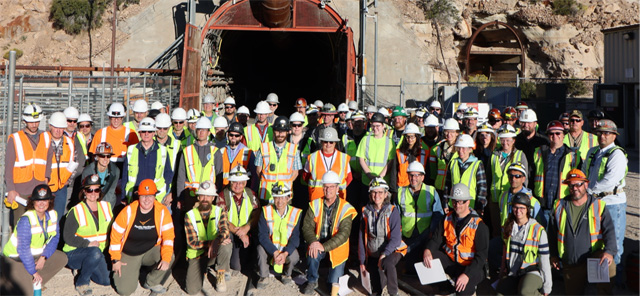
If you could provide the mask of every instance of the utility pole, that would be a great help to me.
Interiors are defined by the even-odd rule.
[[[113,8],[112,29],[112,35],[111,56],[111,66],[110,77],[111,75],[110,82],[111,82],[110,93],[111,103],[113,103],[113,82],[112,80],[114,75],[115,59],[115,54],[116,32],[116,26],[117,18],[116,20],[117,12],[117,0],[112,0],[113,2]]]
[[[357,93],[359,94],[357,98],[360,108],[364,108],[364,104],[365,78],[364,73],[366,66],[365,57],[366,23],[366,19],[368,10],[367,5],[367,0],[359,0],[360,4],[360,34],[358,50],[359,50],[359,72]]]

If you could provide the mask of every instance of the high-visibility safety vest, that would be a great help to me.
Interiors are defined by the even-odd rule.
[[[401,212],[402,235],[409,239],[417,226],[418,229],[418,233],[421,233],[430,227],[433,205],[435,201],[435,196],[436,192],[434,187],[424,184],[422,184],[417,201],[414,199],[409,187],[401,187],[398,202]]]
[[[437,190],[445,190],[447,170],[449,169],[449,163],[454,159],[458,157],[458,153],[454,152],[451,156],[449,160],[446,159],[444,153],[444,145],[447,141],[443,140],[431,148],[429,159],[430,171],[431,179],[435,179],[434,186]]]
[[[339,225],[343,220],[348,218],[353,220],[357,215],[356,210],[345,200],[338,198],[334,202],[338,203],[334,220],[332,224],[331,234],[334,235],[339,231]],[[323,211],[324,207],[324,198],[317,199],[310,202],[309,208],[312,212],[314,216],[316,239],[320,239],[321,231],[323,223],[324,215]],[[346,261],[349,255],[349,238],[343,244],[334,249],[329,252],[329,257],[332,264],[332,268],[334,268]]]
[[[510,196],[510,191],[508,190],[503,192],[501,196],[499,201],[500,215],[500,226],[504,226],[508,217],[508,215],[512,212],[512,208],[508,206],[510,206],[512,199]],[[541,208],[540,203],[538,199],[534,198],[530,192],[520,191],[526,194],[530,198],[531,204],[531,217],[529,218],[534,218],[537,212],[539,212]],[[515,194],[512,195],[515,196]]]
[[[122,126],[117,129],[113,129],[110,125],[97,131],[91,144],[89,151],[95,154],[97,145],[103,142],[108,142],[112,146],[114,155],[110,158],[112,162],[123,162],[126,155],[128,146],[138,143],[139,139],[136,133],[131,131],[130,127],[126,126]]]
[[[456,233],[456,222],[453,217],[453,210],[446,217],[444,221],[444,233],[446,241],[444,247],[445,251],[452,261],[456,262],[464,266],[470,265],[476,253],[475,238],[477,229],[482,219],[476,216],[470,218],[468,222],[460,232],[459,237]],[[476,213],[473,210],[472,213]]]
[[[76,133],[76,138],[77,138],[80,144],[80,146],[82,150],[86,160],[88,161],[88,151],[87,140],[83,134],[79,132]]]
[[[53,193],[64,187],[69,179],[73,173],[75,169],[71,170],[69,166],[70,162],[72,162],[75,156],[75,146],[73,140],[64,134],[61,140],[62,149],[62,155],[59,156],[59,159],[56,157],[55,152],[51,160],[51,176],[48,184]]]
[[[109,240],[110,242],[109,253],[113,260],[120,260],[122,255],[122,249],[128,237],[135,220],[140,201],[136,200],[122,210],[117,216],[113,222]],[[154,220],[158,238],[156,242],[155,246],[161,246],[161,255],[162,261],[170,262],[173,254],[173,250],[175,234],[171,215],[168,209],[158,201],[154,200],[153,211]]]
[[[75,236],[84,238],[91,242],[96,241],[100,243],[99,247],[101,251],[104,251],[106,245],[107,235],[113,216],[111,205],[105,201],[100,201],[97,203],[98,213],[98,227],[96,228],[92,212],[85,202],[81,202],[72,208],[67,215],[67,219],[71,219],[75,218],[78,224],[78,227],[75,233]],[[65,243],[63,250],[65,252],[69,252],[77,248]]]
[[[391,214],[396,205],[389,205],[381,210],[378,214],[375,213],[366,206],[362,208],[362,212],[364,223],[364,242],[366,251],[369,256],[376,252],[384,251],[387,242],[384,241],[391,238],[391,231],[389,223]],[[396,247],[395,252],[406,255],[408,247],[404,241],[401,241],[400,245]],[[371,234],[373,240],[368,239]]]
[[[395,149],[395,145],[389,136],[384,136],[379,139],[375,139],[374,135],[372,133],[368,133],[361,141],[358,150],[361,150],[360,146],[364,145],[364,159],[371,172],[379,176],[383,169],[388,162],[389,158],[389,152],[391,149]],[[370,181],[369,177],[365,175],[362,175],[362,183],[368,185]],[[372,140],[377,142],[384,141],[384,146],[380,145],[372,144]]]
[[[199,187],[200,183],[208,180],[215,184],[216,180],[214,162],[214,156],[218,148],[213,145],[210,146],[210,156],[207,163],[203,165],[200,161],[197,151],[193,144],[186,147],[183,152],[187,177],[185,181],[185,189],[189,190],[191,196],[195,196],[195,192]]]
[[[57,229],[57,213],[53,210],[49,211],[45,214],[44,229],[41,225],[35,210],[29,210],[24,213],[23,216],[28,218],[31,228],[31,235],[30,252],[33,257],[37,257],[42,254],[46,246],[57,234],[56,227]],[[11,258],[20,258],[17,249],[18,242],[17,231],[17,224],[8,242],[4,247],[3,254]],[[46,217],[47,213],[49,217],[48,221]]]
[[[324,162],[323,157],[322,150],[319,150],[308,156],[309,169],[311,177],[309,179],[308,184],[309,196],[310,200],[319,199],[324,195],[322,188],[322,177],[327,171],[327,163]],[[349,165],[350,157],[346,154],[339,151],[335,150],[332,157],[333,159],[330,170],[334,172],[338,175],[340,182],[338,185],[338,190],[339,198],[346,199],[347,177],[347,170]]]
[[[547,169],[544,162],[546,156],[549,152],[544,155],[541,147],[537,147],[534,152],[535,175],[533,187],[533,195],[539,198],[545,198],[553,200],[568,196],[570,192],[568,186],[562,182],[565,178],[570,170],[577,167],[579,162],[576,153],[572,151],[566,151],[564,156],[561,159],[559,164],[561,168],[558,178],[558,194],[554,197],[550,197],[544,196],[545,176]],[[570,150],[566,146],[565,149]]]
[[[165,144],[159,144],[165,147],[169,156],[170,161],[172,170],[175,172],[176,170],[175,166],[177,162],[177,157],[178,153],[182,150],[181,143],[179,140],[175,139],[172,135],[167,135],[168,138]],[[157,136],[155,139],[156,139],[157,142]]]
[[[258,128],[254,124],[244,127],[244,134],[248,148],[253,151],[257,151],[261,146],[265,142],[269,142],[273,141],[273,131],[271,127],[272,126],[268,126],[266,131],[264,135],[260,135]]]
[[[21,130],[12,134],[8,137],[9,140],[13,139],[14,147],[16,155],[13,171],[13,181],[15,184],[26,183],[33,179],[45,182],[45,174],[47,162],[47,155],[51,140],[50,134],[47,132],[42,132],[39,137],[39,141],[37,147],[33,150],[30,140],[24,131]]]
[[[501,196],[502,192],[506,191],[510,188],[507,171],[509,167],[512,163],[517,162],[521,162],[524,156],[523,152],[514,148],[503,170],[501,167],[499,157],[492,153],[490,162],[492,175],[492,181],[490,185],[491,200],[494,202],[498,202],[499,197]]]
[[[511,236],[507,239],[506,244],[506,260],[509,261],[510,257],[509,256],[511,252],[516,252],[521,254],[522,258],[522,264],[520,268],[522,270],[539,263],[539,254],[550,254],[547,252],[543,253],[539,251],[540,240],[544,227],[537,222],[533,222],[529,227],[524,245],[517,243],[511,244]]]
[[[189,211],[186,215],[190,223],[196,231],[199,242],[200,241],[206,242],[207,241],[211,241],[217,238],[218,234],[218,225],[221,214],[223,210],[219,207],[215,205],[212,205],[208,219],[206,230],[204,224],[204,223],[199,210],[196,207]],[[203,248],[199,249],[193,249],[187,243],[186,259],[193,259],[198,257],[202,255],[205,251]]]
[[[268,205],[261,208],[269,230],[269,234],[271,241],[279,251],[283,251],[288,244],[288,241],[299,221],[302,212],[301,210],[290,205],[287,206],[287,213],[283,218],[279,215],[274,205]]]
[[[409,155],[406,155],[398,149],[396,151],[396,155],[399,165],[397,171],[397,186],[400,187],[409,186],[409,177],[407,172],[409,164]],[[421,145],[420,154],[416,161],[420,162],[423,166],[423,167],[427,168],[429,155],[429,152],[425,143],[420,141]]]
[[[227,146],[219,149],[222,156],[223,172],[223,185],[229,184],[230,170],[239,165],[243,167],[248,172],[249,161],[251,156],[252,152],[248,147],[238,148],[240,149],[237,153],[234,159],[230,162],[229,152]]]
[[[590,238],[591,250],[593,252],[604,249],[604,244],[601,225],[602,216],[605,209],[605,202],[600,199],[594,199],[591,204],[587,205],[588,211],[588,219]],[[554,215],[557,222],[558,231],[557,235],[558,253],[560,258],[563,258],[564,252],[564,240],[568,223],[565,210],[567,201],[564,198],[556,201],[554,208]]]
[[[605,152],[600,163],[598,170],[598,180],[602,180],[603,177],[606,170],[606,166],[608,162],[610,155],[617,150],[621,150],[626,158],[628,157],[626,151],[622,147],[618,146],[614,146]],[[590,170],[592,164],[595,160],[595,156],[601,148],[597,146],[592,148],[588,151],[586,160],[584,168],[586,168],[584,172],[587,178],[589,178]],[[624,181],[628,172],[628,165],[625,170],[625,174],[620,183],[616,184],[616,187],[624,184]]]
[[[167,161],[168,153],[166,148],[162,145],[158,145],[158,149],[156,151],[156,160],[154,180],[158,191],[156,195],[156,199],[161,202],[167,194],[166,189],[166,185],[167,181],[164,177],[165,165]],[[133,145],[128,148],[127,155],[127,159],[128,169],[128,179],[125,188],[125,195],[129,203],[130,202],[134,192],[139,168],[139,150],[136,145]]]
[[[128,128],[138,136],[139,139],[140,137],[140,136],[137,130],[137,128],[135,122],[136,121],[130,121],[126,122],[122,125]]]
[[[469,188],[470,195],[472,198],[470,201],[470,207],[474,208],[477,195],[476,189],[477,181],[477,174],[478,170],[482,165],[482,161],[478,160],[472,162],[461,175],[460,166],[457,159],[460,158],[452,159],[449,164],[449,169],[451,173],[451,186],[456,184],[461,183],[465,185]],[[449,206],[453,207],[452,201],[449,199]]]
[[[168,135],[177,140],[180,142],[181,146],[179,149],[182,150],[189,145],[186,145],[186,139],[191,137],[191,132],[186,127],[186,123],[185,126],[183,129],[183,133],[184,137],[182,140],[177,138],[174,134],[173,131],[174,127],[172,126],[169,128]]]
[[[576,151],[581,158],[584,163],[588,150],[593,147],[598,146],[598,140],[596,135],[583,131],[581,137],[580,147],[572,147],[570,143],[570,139],[571,135],[568,133],[564,136],[563,143],[570,147],[574,151]]]
[[[234,200],[233,193],[231,190],[224,190],[224,192],[228,192],[228,198],[229,202],[227,205],[228,219],[229,223],[230,223],[237,227],[240,227],[245,225],[249,222],[250,216],[253,210],[252,198],[247,193],[247,189],[243,191],[242,201],[239,210]]]
[[[286,141],[281,153],[280,158],[277,157],[276,150],[274,146],[275,142],[267,142],[261,144],[260,149],[262,157],[262,170],[259,189],[259,198],[270,202],[273,200],[271,193],[272,185],[279,181],[283,182],[292,189],[294,171],[293,170],[294,157],[296,156],[297,146]]]
[[[346,154],[349,155],[350,159],[349,163],[351,168],[352,172],[361,172],[361,168],[358,159],[356,158],[357,146],[356,142],[352,139],[345,133],[342,137],[341,140]]]

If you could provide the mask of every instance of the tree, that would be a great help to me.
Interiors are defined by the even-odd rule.
[[[459,21],[459,12],[453,4],[451,0],[419,0],[418,5],[423,11],[426,19],[431,20],[433,26],[435,26],[436,30],[438,46],[447,72],[449,82],[451,82],[451,74],[445,59],[441,40],[440,25],[450,26]]]

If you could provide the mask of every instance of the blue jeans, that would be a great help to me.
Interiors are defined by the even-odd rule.
[[[320,263],[327,254],[326,252],[320,252],[316,258],[314,258],[307,256],[308,265],[307,276],[307,281],[313,283],[317,283],[319,276],[318,272]],[[334,268],[331,269],[328,276],[327,282],[331,284],[337,284],[339,279],[344,273],[344,269],[347,262],[343,262],[343,263]]]
[[[553,215],[552,210],[548,209],[541,209],[542,212],[540,216],[542,217],[543,221],[537,221],[546,229],[544,230],[548,229],[552,216]]]
[[[621,204],[606,205],[606,208],[610,215],[612,219],[614,226],[616,238],[617,246],[617,252],[614,257],[614,261],[616,265],[620,264],[622,253],[623,255],[623,244],[625,236],[626,228],[626,211],[627,203],[619,203]]]
[[[59,189],[58,191],[54,192],[54,209],[56,212],[58,216],[58,223],[60,220],[66,212],[67,198],[67,193],[68,187],[66,184],[65,186]]]
[[[109,286],[110,282],[109,272],[106,264],[106,260],[101,250],[97,247],[88,247],[84,248],[78,248],[67,253],[68,263],[69,268],[78,270],[78,274],[76,286],[89,285],[91,280],[100,285]]]

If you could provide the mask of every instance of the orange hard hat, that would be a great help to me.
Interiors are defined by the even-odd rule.
[[[298,98],[295,103],[294,107],[307,107],[307,103],[305,99],[303,98]]]
[[[500,110],[496,108],[494,108],[490,110],[488,116],[489,117],[497,120],[498,119],[502,119]]]
[[[157,193],[157,189],[156,185],[152,179],[146,179],[140,182],[138,189],[138,195],[142,196],[143,195],[154,195]]]
[[[573,181],[583,181],[588,182],[588,180],[585,175],[580,169],[576,169],[574,168],[568,172],[564,181],[563,182],[564,184],[568,184]]]

